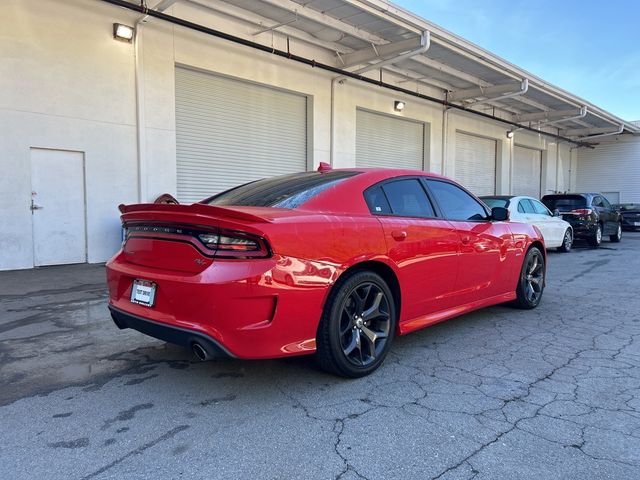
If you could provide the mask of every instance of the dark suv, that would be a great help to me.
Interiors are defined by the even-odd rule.
[[[542,198],[542,202],[553,212],[558,211],[564,220],[570,223],[573,228],[575,238],[581,238],[587,240],[589,244],[595,247],[600,245],[603,235],[609,235],[611,242],[620,242],[622,234],[621,215],[609,202],[603,195],[596,193],[577,193],[575,194],[563,194],[547,195]]]

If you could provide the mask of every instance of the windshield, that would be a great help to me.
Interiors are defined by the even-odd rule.
[[[505,198],[487,197],[480,197],[480,198],[485,204],[491,208],[497,207],[508,208],[510,202],[509,199]]]
[[[307,172],[280,176],[259,180],[236,187],[209,198],[201,202],[209,205],[228,206],[249,206],[287,208],[296,208],[321,192],[359,173],[360,172],[337,171],[328,173]]]
[[[563,195],[561,196],[546,196],[541,200],[549,210],[553,211],[557,209],[561,211],[568,211],[576,209],[585,208],[587,204],[586,198],[580,195]]]

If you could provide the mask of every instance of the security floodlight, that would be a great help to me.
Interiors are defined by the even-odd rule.
[[[118,40],[131,43],[134,35],[134,28],[123,24],[115,23],[113,25],[113,34],[115,39]]]
[[[406,104],[405,103],[404,101],[395,101],[394,104],[394,110],[399,112],[403,110],[404,109]]]

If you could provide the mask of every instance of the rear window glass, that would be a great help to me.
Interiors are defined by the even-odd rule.
[[[580,195],[564,195],[562,196],[546,196],[541,200],[547,208],[552,211],[556,209],[563,211],[571,210],[579,208],[583,208],[587,206],[586,198]]]
[[[510,203],[509,199],[504,198],[484,197],[480,197],[480,198],[485,204],[491,208],[497,207],[508,208],[508,207]]]
[[[236,187],[206,199],[202,203],[221,206],[250,206],[284,208],[292,209],[298,207],[323,191],[336,185],[349,178],[358,174],[360,172],[337,171],[324,173],[314,172],[307,172],[274,177],[259,180]]]

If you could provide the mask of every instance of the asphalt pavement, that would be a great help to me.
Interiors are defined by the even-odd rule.
[[[524,312],[504,306],[488,308],[397,339],[384,365],[374,375],[356,381],[337,378],[319,371],[310,357],[268,361],[219,360],[199,364],[189,351],[114,326],[107,313],[103,265],[87,265],[44,268],[26,271],[0,272],[0,479],[180,479],[359,479],[640,479],[640,233],[625,233],[621,244],[605,242],[599,250],[578,245],[570,254],[548,253],[548,284],[540,307]]]

